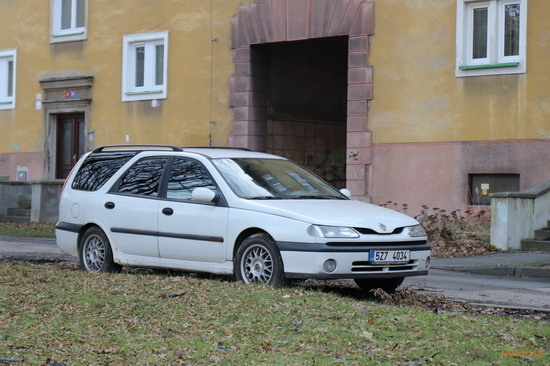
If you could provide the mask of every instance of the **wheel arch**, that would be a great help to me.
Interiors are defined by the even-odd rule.
[[[107,237],[107,234],[100,225],[91,222],[86,224],[81,227],[78,233],[77,242],[77,248],[79,252],[82,244],[82,238],[86,232],[86,231],[92,227],[96,227],[104,232]],[[112,248],[112,243],[111,246]]]
[[[256,227],[252,227],[244,230],[239,234],[235,240],[232,253],[232,259],[234,260],[239,249],[243,241],[247,238],[251,236],[256,234],[261,233],[268,235],[273,239],[273,237],[268,232],[263,229]]]

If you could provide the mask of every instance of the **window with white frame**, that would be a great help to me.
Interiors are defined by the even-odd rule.
[[[130,35],[123,36],[123,44],[122,101],[144,100],[163,99],[167,97],[167,73],[168,31],[154,33]]]
[[[0,52],[0,110],[5,109],[11,109],[15,108],[16,82],[16,50],[4,50]]]
[[[87,36],[87,29],[86,25],[87,21],[87,0],[52,0],[51,4],[52,14],[52,23],[51,42],[62,42],[84,40]]]
[[[526,72],[526,40],[527,18],[527,0],[457,0],[457,47],[456,76],[470,76],[504,74],[521,73]]]

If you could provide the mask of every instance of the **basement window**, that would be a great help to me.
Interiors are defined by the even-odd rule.
[[[501,192],[519,192],[519,174],[469,174],[469,205],[491,205],[489,194]]]

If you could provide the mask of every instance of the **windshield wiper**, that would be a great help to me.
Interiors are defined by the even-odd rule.
[[[279,199],[283,199],[283,197],[277,196],[248,196],[243,198],[246,198],[244,199],[257,200],[262,200]]]
[[[345,200],[346,198],[341,197],[337,196],[327,195],[285,195],[283,196],[248,196],[244,197],[245,199],[254,200],[273,200],[294,199],[332,199]]]
[[[298,195],[294,196],[287,196],[284,198],[297,199],[344,199],[344,198],[336,196],[328,195]]]

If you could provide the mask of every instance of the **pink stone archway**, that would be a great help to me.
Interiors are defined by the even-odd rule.
[[[346,184],[356,198],[368,201],[368,172],[371,161],[371,134],[367,130],[368,103],[372,98],[372,87],[373,83],[372,68],[368,66],[369,37],[373,35],[374,27],[374,3],[362,0],[257,0],[253,3],[240,5],[236,16],[231,19],[231,27],[234,74],[231,79],[230,104],[232,113],[233,131],[229,139],[230,145],[250,148],[259,151],[266,151],[266,105],[265,90],[266,82],[263,76],[262,59],[252,51],[251,45],[337,36],[348,36],[347,140],[346,165]]]

